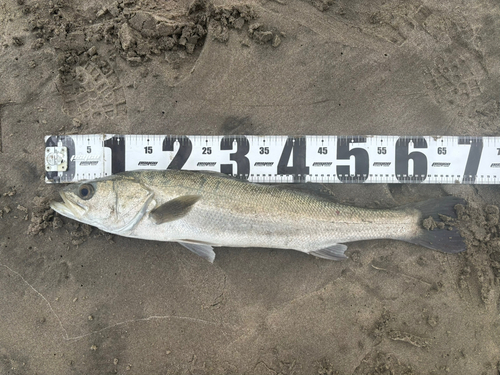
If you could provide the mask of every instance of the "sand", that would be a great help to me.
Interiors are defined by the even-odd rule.
[[[498,374],[500,353],[499,287],[500,267],[498,207],[500,200],[497,186],[426,185],[329,185],[320,187],[341,202],[366,207],[388,207],[451,194],[467,199],[470,205],[458,209],[469,250],[452,256],[410,244],[388,240],[350,243],[345,262],[329,262],[296,252],[264,249],[219,249],[213,266],[177,244],[140,241],[113,236],[57,216],[47,208],[47,200],[56,198],[59,187],[44,184],[43,136],[55,134],[129,133],[152,134],[283,134],[498,135],[500,74],[500,7],[496,1],[412,1],[282,0],[240,3],[234,0],[195,1],[110,1],[10,0],[0,2],[0,314],[0,374]]]

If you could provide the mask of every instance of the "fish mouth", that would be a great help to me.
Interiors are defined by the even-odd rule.
[[[64,202],[51,201],[50,206],[53,210],[64,216],[78,220],[86,211],[86,209],[74,202],[70,200],[67,196],[64,191],[60,191],[60,195]]]

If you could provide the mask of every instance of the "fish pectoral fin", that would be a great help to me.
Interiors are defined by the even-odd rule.
[[[202,197],[198,195],[185,195],[171,200],[153,209],[149,214],[150,217],[155,224],[161,224],[179,219],[186,215],[192,208],[195,203]]]
[[[213,263],[215,258],[215,253],[212,246],[204,243],[197,243],[193,241],[188,241],[190,242],[177,242],[192,252],[198,255],[207,260],[211,263]]]
[[[343,244],[335,244],[326,248],[313,251],[309,252],[309,254],[316,256],[316,257],[325,259],[338,261],[343,260],[349,258],[343,253],[347,250],[347,246]]]

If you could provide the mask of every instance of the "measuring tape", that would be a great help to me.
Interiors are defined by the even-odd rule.
[[[495,184],[500,183],[500,137],[436,136],[273,136],[200,136],[150,135],[66,135],[45,137],[45,155],[46,183],[61,183],[74,182],[102,177],[126,171],[146,169],[151,170],[180,169],[219,172],[254,182],[269,183],[315,182],[322,183],[438,183]]]

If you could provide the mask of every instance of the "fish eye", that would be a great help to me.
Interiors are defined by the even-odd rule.
[[[93,186],[89,184],[84,184],[79,187],[78,194],[81,199],[86,200],[90,199],[94,195],[94,191],[95,191]]]

